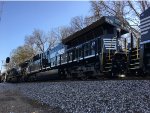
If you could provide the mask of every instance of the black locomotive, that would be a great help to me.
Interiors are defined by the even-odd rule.
[[[140,45],[138,42],[134,48],[133,46],[133,37],[131,33],[131,43],[129,49],[126,44],[126,39],[125,41],[124,48],[122,48],[119,42],[123,35],[129,33],[127,27],[122,25],[119,20],[114,17],[108,16],[103,17],[99,20],[90,25],[83,29],[62,40],[62,43],[59,44],[51,50],[48,50],[43,53],[37,55],[25,62],[24,62],[17,67],[15,71],[17,70],[17,75],[14,71],[11,75],[7,71],[7,76],[15,76],[17,81],[27,81],[31,78],[36,78],[36,74],[42,72],[49,71],[53,71],[55,70],[62,79],[69,78],[77,78],[86,79],[90,77],[98,77],[96,78],[103,77],[124,77],[128,75],[150,75],[150,54],[149,50],[150,46],[150,8],[141,14],[141,38]]]

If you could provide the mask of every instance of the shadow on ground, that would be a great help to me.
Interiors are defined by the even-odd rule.
[[[19,92],[15,91],[5,91],[0,93],[0,113],[64,113],[64,112],[61,108],[48,106],[49,105],[39,103],[38,101],[32,100],[20,94]]]

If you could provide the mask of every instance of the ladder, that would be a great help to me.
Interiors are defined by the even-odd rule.
[[[104,38],[103,41],[103,45],[102,54],[103,55],[102,59],[103,65],[103,73],[107,75],[109,75],[111,71],[112,67],[112,59],[116,50],[116,43],[117,41],[115,37],[114,38],[110,39],[112,38]],[[105,53],[104,55],[104,52],[103,54],[104,50],[105,47],[105,51],[108,51],[106,52]]]
[[[114,53],[110,52],[112,53],[106,53],[105,56],[103,67],[103,73],[106,74],[110,74],[112,67],[112,59],[114,55]]]
[[[138,47],[134,48],[133,47],[130,51],[130,60],[129,69],[132,71],[140,69],[140,55],[139,57],[140,48]]]
[[[140,55],[139,57],[140,50],[139,43],[139,39],[137,39],[136,46],[137,47],[133,48],[133,37],[131,34],[131,45],[132,43],[130,53],[129,60],[130,64],[129,62],[129,70],[135,73],[138,72],[136,71],[140,69]]]

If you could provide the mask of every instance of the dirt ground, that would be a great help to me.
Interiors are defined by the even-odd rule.
[[[5,92],[0,92],[0,113],[64,113],[62,109],[54,107],[51,107],[47,105],[43,105],[36,101],[30,99],[20,94],[18,93],[20,92],[14,91],[3,91]]]

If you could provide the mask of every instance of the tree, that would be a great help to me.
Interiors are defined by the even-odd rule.
[[[63,39],[71,35],[76,32],[74,28],[73,30],[73,27],[68,26],[67,28],[67,26],[63,26],[62,28],[61,26],[59,30],[61,39]]]
[[[49,31],[47,35],[48,43],[48,49],[50,50],[55,46],[58,41],[58,37],[56,36],[56,32],[54,30],[50,30],[52,31]]]
[[[11,51],[10,60],[11,58],[10,63],[7,64],[7,68],[11,68],[16,66],[21,63],[26,61],[27,60],[31,59],[36,53],[36,51],[33,52],[32,48],[28,47],[30,46],[24,45],[22,46],[20,46],[15,49]]]
[[[32,47],[32,49],[36,50],[35,49],[39,52],[38,53],[44,52],[46,47],[47,42],[47,38],[45,34],[42,30],[36,29],[35,29],[32,34],[33,35],[26,36],[25,39],[25,44]]]
[[[30,48],[34,55],[35,55],[39,52],[36,51],[38,51],[35,44],[34,39],[32,35],[27,35],[29,36],[25,36],[25,44],[24,42],[25,46],[28,46]]]
[[[61,40],[69,36],[75,32],[74,29],[73,29],[69,26],[61,26],[63,27],[59,27],[52,30],[51,33],[54,38],[54,40],[55,38],[57,43],[63,41]]]
[[[84,28],[85,26],[84,22],[84,18],[81,16],[77,16],[73,18],[72,17],[70,24],[71,24],[71,28],[74,29],[74,33],[76,31],[78,31]]]
[[[51,50],[54,46],[62,41],[62,39],[66,38],[67,37],[73,33],[74,33],[72,29],[71,28],[71,27],[64,26],[62,27],[55,28],[48,32],[47,36],[48,48],[49,49]]]
[[[93,14],[91,19],[92,19],[95,21],[101,18],[102,17],[102,13],[101,15],[102,12],[101,9],[101,5],[96,1],[91,1],[91,11]],[[94,17],[95,18],[93,18],[93,17]]]
[[[82,16],[75,16],[77,17],[73,17],[70,22],[70,26],[65,26],[59,27],[55,33],[56,34],[58,34],[55,36],[59,37],[60,40],[64,39],[78,31],[82,30],[84,28],[94,22],[93,19],[93,17],[89,16],[84,17]]]
[[[85,26],[89,26],[90,25],[94,22],[96,21],[94,17],[95,16],[88,16],[84,17],[84,22]]]

